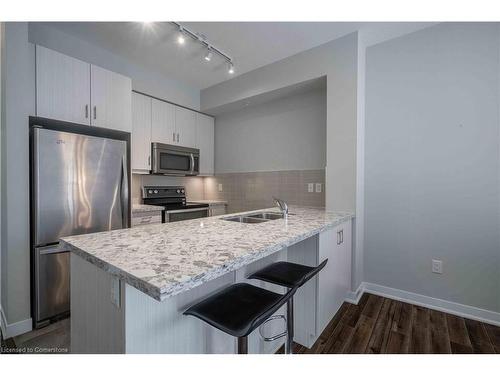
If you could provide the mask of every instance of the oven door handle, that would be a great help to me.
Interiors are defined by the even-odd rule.
[[[191,212],[202,211],[208,211],[209,209],[209,207],[203,207],[201,208],[183,209],[175,210],[165,211],[166,214],[175,213]]]

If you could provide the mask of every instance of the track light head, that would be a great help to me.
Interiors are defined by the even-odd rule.
[[[208,62],[211,61],[213,54],[210,48],[208,48],[207,52],[204,57],[204,60]]]
[[[231,62],[229,62],[228,67],[228,73],[230,74],[234,74],[235,70],[234,69],[234,64]]]
[[[178,44],[182,45],[185,44],[185,38],[182,27],[180,27],[178,32],[177,39]]]

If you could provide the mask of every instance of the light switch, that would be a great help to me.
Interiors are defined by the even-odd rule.
[[[320,183],[316,183],[315,185],[315,189],[316,193],[321,193],[322,191],[322,184]]]
[[[218,191],[221,192],[223,191],[223,187],[222,184],[219,183],[218,186]]]

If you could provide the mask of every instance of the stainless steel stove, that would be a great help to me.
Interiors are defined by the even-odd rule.
[[[144,186],[142,191],[144,204],[161,206],[165,207],[162,220],[164,222],[170,222],[207,217],[209,214],[209,204],[193,203],[188,203],[186,200],[186,194],[184,186]]]

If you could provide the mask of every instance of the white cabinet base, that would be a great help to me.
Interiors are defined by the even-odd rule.
[[[189,306],[212,293],[236,282],[246,282],[284,294],[284,288],[256,280],[248,280],[247,275],[273,262],[284,260],[314,266],[318,264],[321,247],[328,244],[321,239],[323,235],[330,236],[335,229],[331,229],[268,256],[202,285],[172,297],[162,302],[157,301],[122,281],[118,282],[113,276],[76,255],[71,253],[71,353],[236,353],[236,339],[212,327],[196,318],[182,314]],[[340,306],[344,299],[338,291],[345,287],[339,285],[336,289],[337,277],[323,276],[324,268],[320,274],[301,287],[294,298],[294,320],[295,334],[294,341],[308,347],[312,346],[321,333],[323,321],[330,321],[336,313],[335,308],[325,308],[319,302],[326,298],[336,298],[331,306]],[[264,342],[256,329],[249,337],[249,353],[274,353],[284,342],[284,338],[271,342]],[[269,336],[282,331],[283,324],[278,320],[267,325],[264,333]],[[334,265],[335,256],[332,252],[328,262]],[[277,313],[284,313],[284,306]],[[335,265],[330,270],[338,269]],[[328,316],[321,315],[326,311]]]

